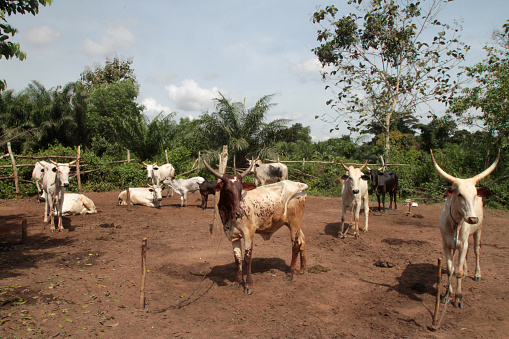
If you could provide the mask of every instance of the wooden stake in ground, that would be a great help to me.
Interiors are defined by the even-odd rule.
[[[76,176],[77,178],[78,192],[82,193],[81,192],[81,183],[80,164],[80,147],[78,144],[77,151],[77,156],[75,166],[76,164]]]
[[[8,153],[11,159],[12,169],[13,167],[13,173],[15,185],[15,190],[16,194],[19,194],[18,172],[18,168],[17,168],[14,156],[13,152],[12,154],[11,143],[9,142],[7,142]]]
[[[214,201],[214,218],[213,223],[212,236],[216,238],[222,236],[223,230],[223,225],[219,214],[218,205],[220,195],[220,191],[216,191]],[[219,162],[219,168],[218,172],[224,175],[226,168],[228,157],[228,146],[223,144],[223,150],[220,155]]]
[[[440,305],[440,290],[442,270],[441,265],[441,258],[438,258],[437,282],[436,301],[434,314],[432,327],[434,330],[438,329],[439,325],[438,321],[438,317]]]
[[[143,309],[145,308],[145,294],[146,272],[146,256],[147,238],[143,238],[142,242],[141,257],[141,277],[140,298],[140,308]]]

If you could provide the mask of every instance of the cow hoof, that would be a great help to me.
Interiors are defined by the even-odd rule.
[[[286,281],[292,281],[293,279],[293,275],[289,274],[287,274],[285,278]]]
[[[474,281],[479,282],[482,280],[480,276],[476,276],[475,278],[474,276]]]
[[[247,296],[248,295],[252,295],[254,291],[253,289],[250,288],[246,289]]]

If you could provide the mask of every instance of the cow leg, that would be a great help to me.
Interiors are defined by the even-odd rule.
[[[455,296],[454,306],[457,307],[462,308],[464,307],[462,299],[462,282],[464,275],[465,263],[466,259],[466,255],[468,251],[468,240],[463,244],[462,248],[458,248],[460,251],[459,256],[458,269],[456,273],[457,285]]]
[[[447,247],[447,246],[444,242],[443,244],[444,252],[446,259],[447,270],[448,276],[448,286],[447,291],[442,300],[443,303],[447,303],[450,299],[453,293],[452,282],[452,277],[454,274],[453,258],[453,254],[452,249]]]
[[[251,295],[253,292],[253,280],[251,272],[252,260],[252,256],[253,244],[252,240],[254,236],[254,234],[251,235],[246,237],[245,236],[244,244],[245,252],[244,256],[244,260],[246,267],[246,282],[245,286],[247,295]]]
[[[236,239],[232,241],[235,262],[236,264],[236,277],[233,286],[237,288],[240,287],[243,282],[242,263],[242,256],[241,241],[240,239]]]
[[[396,190],[394,189],[393,191],[389,193],[389,196],[391,200],[391,203],[389,207],[391,210],[392,206],[392,199],[394,202],[394,209],[397,210],[396,195]]]
[[[480,257],[480,251],[481,243],[480,245],[481,239],[481,229],[480,229],[476,232],[475,232],[473,236],[474,240],[474,251],[476,258],[476,267],[475,271],[474,280],[477,282],[481,281]]]
[[[342,211],[341,224],[338,233],[338,237],[343,238],[345,237],[344,222],[345,224],[346,216],[346,212],[347,206],[344,204],[342,204]]]
[[[385,189],[382,194],[382,209],[383,207],[382,213],[385,213],[386,212],[385,205],[385,193],[386,195]]]
[[[377,190],[376,193],[378,204],[378,212],[382,211],[381,210],[381,201],[380,194]]]
[[[364,230],[362,231],[367,232],[368,230],[368,226],[369,208],[369,195],[366,195],[363,200],[364,200],[364,207],[365,219],[365,223]]]
[[[63,200],[64,197],[62,192],[62,196],[61,199],[58,200],[57,204],[57,208],[56,213],[58,217],[58,229],[62,231],[64,230],[62,218]]]
[[[297,260],[300,253],[301,267],[299,272],[302,274],[304,273],[305,263],[305,246],[304,235],[300,229],[296,233],[292,232],[292,256],[290,268],[290,272],[286,275],[286,280],[289,281],[293,280],[294,272],[295,274]]]
[[[306,265],[306,261],[305,248],[306,247],[305,242],[305,237],[302,231],[300,229],[299,232],[299,237],[298,241],[300,242],[300,260],[301,264],[300,271],[301,274],[304,274]]]

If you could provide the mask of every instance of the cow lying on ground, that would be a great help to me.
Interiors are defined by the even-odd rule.
[[[394,171],[390,170],[382,172],[378,169],[372,169],[367,166],[368,171],[370,171],[370,175],[371,185],[376,194],[378,202],[378,211],[381,211],[380,199],[380,195],[382,195],[382,202],[383,208],[382,212],[385,213],[385,194],[388,193],[390,201],[389,209],[392,209],[392,203],[394,199],[394,208],[397,209],[396,197],[397,193],[399,179],[397,175]]]
[[[357,239],[359,235],[359,217],[362,203],[364,204],[365,220],[364,232],[368,231],[369,199],[368,186],[367,182],[370,177],[362,173],[362,170],[367,166],[367,160],[361,168],[355,168],[352,166],[348,167],[341,161],[342,165],[347,172],[341,177],[342,189],[342,213],[340,229],[339,228],[338,237],[345,238],[345,232],[344,225],[346,218],[346,212],[348,208],[353,211],[353,225],[354,235]]]
[[[69,179],[70,165],[76,161],[69,163],[57,163],[52,161],[46,165],[42,171],[44,171],[43,182],[43,188],[45,199],[45,209],[44,222],[51,222],[50,230],[54,233],[55,229],[54,215],[58,218],[58,230],[64,230],[62,222],[62,208],[65,194],[65,190],[69,185]]]
[[[444,298],[444,302],[449,300],[453,296],[453,291],[451,278],[455,272],[457,284],[453,306],[463,308],[462,291],[461,287],[463,278],[467,273],[467,262],[466,258],[468,250],[468,238],[473,234],[474,246],[474,250],[476,258],[476,266],[474,278],[475,282],[481,280],[480,260],[480,246],[483,217],[483,203],[482,198],[492,196],[491,192],[484,188],[476,187],[477,182],[489,175],[496,167],[500,159],[500,150],[497,158],[493,164],[481,173],[469,179],[463,179],[457,178],[445,172],[436,162],[432,150],[430,150],[433,164],[436,170],[441,176],[453,185],[446,190],[447,197],[442,209],[440,219],[440,228],[447,265],[449,280],[449,284],[447,292]],[[456,251],[458,251],[458,264],[455,269],[453,260]]]
[[[89,198],[82,194],[70,193],[65,193],[63,205],[62,210],[62,215],[71,215],[88,214],[97,213],[97,211],[94,202]]]
[[[163,181],[164,183],[171,186],[175,192],[181,195],[181,207],[187,206],[187,193],[190,192],[192,193],[199,190],[199,184],[204,182],[206,180],[201,177],[195,177],[187,179],[177,179],[169,178]]]
[[[35,165],[32,173],[32,177],[35,182],[38,192],[40,195],[38,199],[39,202],[45,202],[43,187],[44,167],[51,163],[44,161],[37,161]]]
[[[287,276],[287,280],[292,280],[296,269],[297,258],[300,253],[300,273],[304,273],[306,264],[305,251],[305,237],[301,229],[301,225],[307,197],[305,190],[309,187],[305,184],[286,180],[281,182],[256,188],[252,183],[242,183],[242,179],[249,173],[250,168],[238,175],[220,174],[209,166],[204,159],[205,166],[215,177],[223,180],[217,184],[216,189],[220,191],[220,198],[218,207],[225,233],[232,243],[236,265],[236,279],[233,286],[239,286],[243,283],[241,239],[244,238],[244,260],[247,273],[245,287],[248,294],[253,294],[253,282],[251,270],[254,233],[259,233],[266,241],[279,229],[285,225],[289,228],[292,242],[292,256],[290,270]]]
[[[285,180],[288,178],[288,170],[287,166],[281,163],[263,164],[261,160],[252,160],[246,159],[249,163],[251,169],[250,173],[253,174],[253,180],[256,186],[260,186]]]
[[[159,166],[155,163],[151,164],[142,163],[146,166],[147,172],[147,185],[150,181],[153,186],[162,186],[164,180],[168,178],[174,178],[175,174],[174,167],[169,163]],[[168,191],[166,196],[173,196],[173,190],[170,194],[170,186],[167,186]]]
[[[208,196],[208,195],[212,194],[213,196],[215,193],[215,188],[217,184],[217,180],[215,181],[205,181],[199,184],[199,188],[202,200],[201,207],[203,211],[207,208]]]
[[[129,188],[130,200],[132,204],[143,205],[143,206],[160,208],[162,199],[162,190],[160,186],[153,187],[147,187]],[[124,190],[119,194],[118,199],[118,205],[127,205],[127,190]]]

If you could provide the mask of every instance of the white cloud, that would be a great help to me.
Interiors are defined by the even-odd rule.
[[[118,48],[129,47],[135,44],[137,41],[136,37],[127,29],[125,27],[118,25],[110,25],[107,29],[100,41],[101,42],[96,42],[89,39],[85,39],[84,46],[84,50],[87,55],[92,56],[104,56],[115,52]]]
[[[317,81],[321,80],[321,76],[320,71],[327,71],[327,68],[322,68],[321,64],[317,58],[311,58],[306,60],[305,60],[299,64],[294,64],[289,67],[290,72],[297,76],[300,81],[304,83],[308,81]]]
[[[151,120],[160,113],[163,112],[163,115],[167,115],[171,113],[172,112],[170,108],[171,107],[161,105],[157,103],[156,99],[152,98],[146,98],[142,101],[142,105],[144,105],[146,109],[142,112]]]
[[[173,84],[165,86],[165,91],[166,89],[169,98],[176,104],[177,108],[186,111],[200,111],[209,109],[213,104],[212,98],[218,98],[218,92],[221,91],[224,95],[226,92],[214,87],[210,89],[200,88],[197,82],[191,79],[187,79],[182,81],[181,87]]]
[[[41,26],[34,28],[27,32],[27,38],[30,43],[40,46],[47,45],[56,41],[60,38],[60,33],[53,30],[47,26]]]

